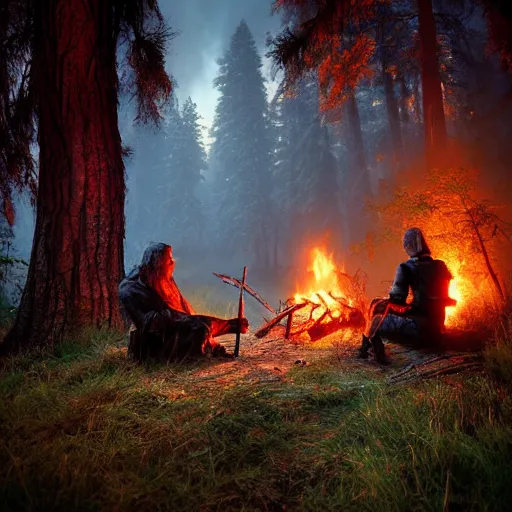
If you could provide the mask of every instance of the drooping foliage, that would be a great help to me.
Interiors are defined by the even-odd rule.
[[[376,0],[365,0],[357,2],[346,0],[276,0],[274,4],[275,11],[283,14],[288,26],[274,41],[275,47],[270,53],[278,67],[284,68],[286,86],[291,88],[306,71],[317,70],[322,101],[321,108],[327,110],[336,108],[345,101],[351,90],[362,80],[371,76],[370,62],[375,50],[375,39],[366,29],[369,22],[375,17]]]
[[[34,117],[35,107],[35,99],[32,81],[30,56],[31,50],[31,28],[33,15],[30,9],[30,2],[7,0],[0,5],[0,190],[3,212],[10,226],[14,223],[13,191],[27,187],[35,199],[36,185],[35,167],[31,152],[31,146],[36,140],[36,129]]]
[[[37,184],[36,167],[31,149],[37,141],[38,119],[38,107],[37,86],[34,82],[33,64],[34,52],[34,38],[36,31],[43,30],[44,18],[38,15],[46,7],[36,0],[5,0],[0,7],[0,190],[2,197],[4,214],[11,225],[14,221],[13,191],[28,188],[35,200]],[[112,45],[120,47],[125,53],[119,57],[123,64],[128,64],[131,70],[123,66],[121,76],[121,86],[137,98],[138,117],[142,122],[160,120],[159,105],[170,95],[172,84],[164,68],[165,46],[172,34],[167,27],[155,0],[116,0],[111,3],[110,21]]]

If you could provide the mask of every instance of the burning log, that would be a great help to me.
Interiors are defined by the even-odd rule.
[[[343,329],[352,329],[364,327],[365,323],[364,315],[360,311],[356,310],[346,318],[341,317],[339,318],[335,318],[328,322],[322,322],[328,313],[327,311],[316,321],[314,325],[307,329],[308,334],[313,342],[315,341]]]
[[[294,312],[291,312],[288,316],[288,317],[285,334],[285,339],[289,339],[290,337],[291,329],[293,321]]]
[[[301,304],[297,304],[287,307],[287,308],[261,327],[255,334],[256,338],[262,338],[270,332],[272,328],[279,324],[283,319],[297,311],[303,308],[308,304],[303,303]]]
[[[332,319],[332,315],[329,306],[325,300],[320,293],[317,292],[316,295],[324,307],[326,311],[325,311]]]
[[[353,311],[358,311],[358,309],[352,306],[350,306],[344,298],[334,296],[332,292],[328,292],[328,295],[342,307]]]
[[[255,336],[263,337],[276,325],[287,316],[285,338],[295,337],[307,333],[310,339],[314,341],[340,330],[364,327],[365,320],[363,312],[365,308],[365,298],[361,292],[364,287],[362,277],[357,275],[353,277],[337,270],[332,258],[316,247],[313,251],[313,259],[310,270],[309,283],[305,287],[310,290],[305,293],[298,293],[284,303],[285,309],[259,329]],[[298,309],[306,309],[299,313]],[[339,283],[342,278],[344,284]]]

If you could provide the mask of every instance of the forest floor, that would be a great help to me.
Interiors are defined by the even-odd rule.
[[[388,345],[392,365],[385,367],[355,358],[359,335],[333,335],[314,344],[285,341],[280,327],[262,340],[244,334],[239,359],[206,359],[181,365],[138,365],[126,357],[126,336],[115,333],[91,332],[56,348],[54,353],[11,359],[0,372],[0,502],[4,510],[506,510],[512,498],[509,474],[512,469],[512,337],[507,336],[487,350],[479,362],[460,373],[421,378],[395,385],[394,377],[405,369],[423,368],[430,360],[437,368],[463,355],[453,354],[449,357]],[[228,336],[223,342],[229,350],[234,342]]]

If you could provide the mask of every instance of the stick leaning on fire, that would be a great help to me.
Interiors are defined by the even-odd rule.
[[[237,332],[235,344],[234,357],[238,357],[239,354],[240,340],[241,319],[244,313],[244,292],[248,293],[253,297],[271,313],[276,316],[264,325],[255,333],[256,337],[261,338],[265,336],[275,326],[282,320],[288,316],[289,320],[288,324],[290,324],[293,313],[307,305],[307,303],[295,304],[278,313],[275,310],[259,293],[247,284],[246,280],[247,270],[247,265],[244,269],[242,280],[230,276],[225,274],[212,273],[225,283],[240,289],[238,316],[240,324],[239,331]],[[287,328],[287,335],[289,335],[289,328]]]

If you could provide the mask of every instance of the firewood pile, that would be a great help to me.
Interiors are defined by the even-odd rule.
[[[315,341],[341,330],[348,329],[359,329],[364,327],[365,323],[366,296],[364,288],[364,276],[358,272],[353,276],[337,271],[337,292],[321,290],[291,298],[281,304],[275,317],[265,323],[255,334],[259,339],[265,336],[275,327],[286,320],[286,328],[285,339],[296,338],[308,334],[310,341]],[[339,285],[340,281],[344,283],[342,295]]]

